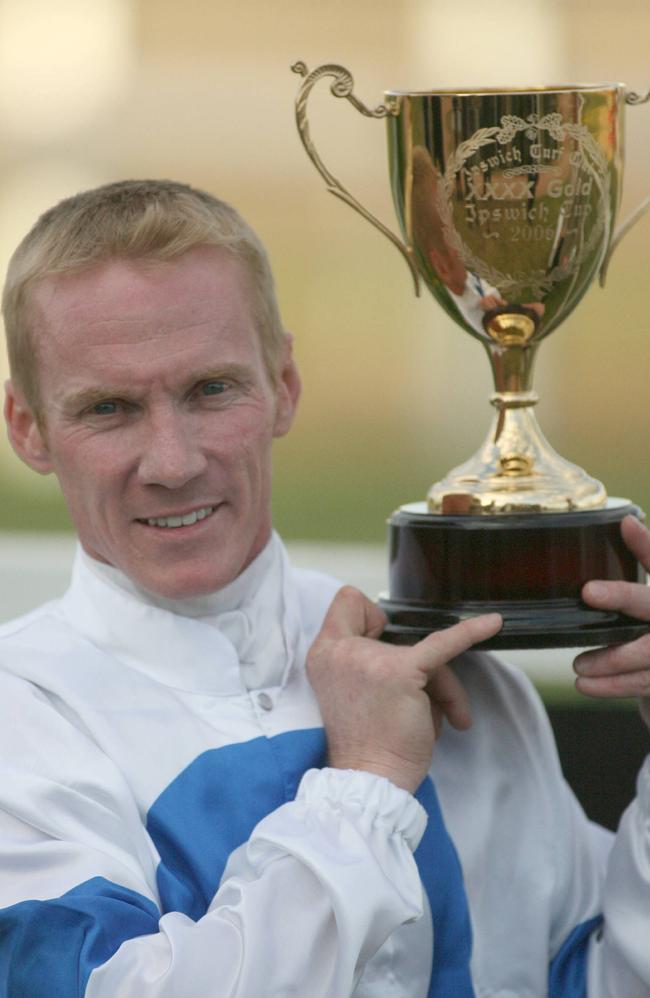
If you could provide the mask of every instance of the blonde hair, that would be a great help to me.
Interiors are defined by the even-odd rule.
[[[243,261],[252,292],[252,305],[266,367],[273,384],[277,386],[279,361],[284,334],[276,298],[273,278],[265,248],[257,236],[234,208],[209,194],[181,183],[164,180],[128,180],[105,185],[65,199],[44,213],[16,249],[9,263],[2,301],[11,375],[36,415],[41,414],[35,340],[30,320],[30,288],[45,277],[81,271],[110,258],[142,258],[170,260],[196,247],[206,245],[222,248]]]

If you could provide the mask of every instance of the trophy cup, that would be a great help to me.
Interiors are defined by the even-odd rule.
[[[495,390],[490,400],[496,411],[486,440],[478,453],[430,487],[426,501],[402,505],[389,519],[389,593],[378,600],[389,618],[384,639],[404,644],[477,613],[497,611],[503,615],[503,630],[485,646],[500,648],[609,644],[629,640],[648,630],[648,626],[621,614],[589,608],[580,598],[582,584],[593,578],[645,581],[645,573],[621,540],[619,525],[626,514],[644,517],[640,509],[625,499],[608,498],[603,485],[557,454],[543,437],[533,411],[538,398],[531,384],[538,344],[570,314],[600,271],[602,284],[610,257],[619,239],[650,205],[649,197],[617,232],[614,226],[621,195],[624,105],[645,103],[650,97],[630,93],[620,84],[519,89],[416,92],[387,91],[382,105],[371,110],[354,96],[352,75],[340,65],[323,65],[310,73],[302,62],[291,67],[304,78],[296,100],[297,123],[303,145],[331,192],[362,214],[394,243],[410,268],[417,295],[422,282],[459,327],[482,342],[491,364]],[[306,108],[311,89],[323,77],[332,77],[331,93],[350,102],[362,115],[386,119],[391,190],[403,239],[399,238],[361,205],[325,167],[310,137]]]

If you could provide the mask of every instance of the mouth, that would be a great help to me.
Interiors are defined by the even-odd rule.
[[[176,530],[180,528],[188,528],[212,516],[218,506],[204,506],[186,513],[179,513],[156,517],[148,518],[137,518],[135,521],[146,526],[171,530]]]

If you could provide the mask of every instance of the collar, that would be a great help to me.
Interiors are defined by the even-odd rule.
[[[119,569],[93,558],[78,544],[77,552],[83,567],[115,589],[147,606],[154,607],[185,617],[207,620],[213,619],[223,612],[235,610],[255,597],[267,574],[278,574],[279,551],[283,545],[274,533],[266,546],[238,577],[222,588],[206,595],[184,599],[170,599],[149,593]]]
[[[189,600],[166,600],[148,594],[117,569],[95,561],[78,544],[71,585],[62,602],[62,611],[74,628],[98,648],[161,683],[184,691],[220,695],[236,695],[250,689],[283,685],[302,645],[298,600],[286,551],[275,532],[264,550],[232,583],[211,595]]]

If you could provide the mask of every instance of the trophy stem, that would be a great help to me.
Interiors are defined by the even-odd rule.
[[[497,411],[486,439],[477,454],[430,488],[427,499],[430,512],[441,514],[489,514],[535,512],[561,512],[599,508],[605,505],[607,496],[603,485],[577,466],[563,459],[545,439],[533,411],[539,397],[532,387],[532,373],[537,344],[507,346],[493,343],[487,345],[496,389],[490,400]]]
[[[505,346],[499,343],[489,342],[485,344],[491,366],[495,390],[497,394],[507,395],[532,393],[532,388],[534,364],[537,353],[538,343],[534,342],[523,345],[511,345]]]

